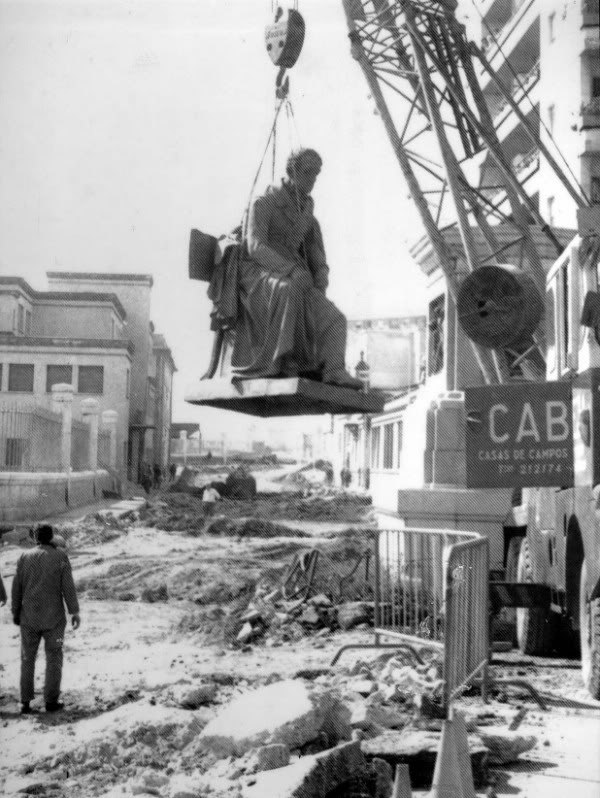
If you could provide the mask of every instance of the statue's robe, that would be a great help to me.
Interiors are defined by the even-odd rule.
[[[346,340],[346,319],[325,294],[328,282],[328,271],[320,228],[313,214],[314,203],[311,197],[299,198],[291,185],[285,183],[280,187],[270,187],[264,195],[255,199],[250,208],[246,235],[247,257],[240,258],[237,264],[238,303],[232,366],[234,375],[246,378],[277,376],[299,373],[333,373],[344,368]],[[300,272],[306,277],[299,281]]]

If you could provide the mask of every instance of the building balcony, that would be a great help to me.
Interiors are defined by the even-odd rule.
[[[513,12],[510,16],[495,23],[488,18],[485,25],[481,43],[481,48],[488,59],[495,53],[499,45],[502,47],[508,37],[517,26],[519,26],[529,7],[533,5],[532,0],[520,0]]]
[[[600,127],[600,97],[595,97],[588,103],[582,106],[581,113],[582,120],[581,125],[581,130]]]
[[[533,102],[537,102],[531,96],[530,92],[534,86],[538,83],[540,76],[540,66],[539,61],[527,72],[518,74],[518,81],[514,81],[512,88],[511,95],[516,102],[520,102],[528,93]],[[499,103],[493,110],[492,117],[496,128],[502,122],[504,117],[508,115],[511,111],[508,104],[508,100],[502,97]]]
[[[600,27],[600,0],[583,0],[582,5],[582,27],[594,27],[596,28]]]

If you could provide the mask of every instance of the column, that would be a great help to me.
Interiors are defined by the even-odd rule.
[[[117,468],[117,425],[118,413],[113,410],[107,410],[102,412],[102,423],[108,427],[110,435],[110,452],[109,463],[110,467],[116,470]]]
[[[60,469],[69,474],[71,469],[71,450],[72,428],[72,408],[74,389],[72,385],[60,383],[52,386],[52,407],[54,411],[61,414],[62,418],[61,446],[60,461]]]
[[[83,420],[87,422],[90,428],[89,449],[89,469],[96,472],[98,465],[98,443],[99,421],[99,405],[98,400],[91,398],[87,398],[81,401],[81,412]]]

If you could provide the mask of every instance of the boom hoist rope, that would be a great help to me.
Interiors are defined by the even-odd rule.
[[[277,132],[279,119],[282,109],[285,109],[291,145],[291,130],[294,129],[297,139],[297,130],[293,108],[289,95],[289,78],[286,71],[294,66],[302,49],[305,33],[305,23],[298,10],[298,1],[294,0],[292,8],[285,11],[279,6],[274,10],[274,21],[265,28],[265,45],[270,58],[279,69],[275,83],[275,109],[274,118],[260,162],[251,187],[244,215],[243,230],[243,238],[246,239],[246,230],[250,208],[255,189],[270,148],[271,148],[271,178],[274,183],[277,154]],[[274,9],[275,4],[273,1],[270,8]]]

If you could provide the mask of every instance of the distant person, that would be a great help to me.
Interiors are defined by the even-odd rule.
[[[177,467],[176,463],[172,462],[169,466],[169,471],[170,481],[174,481],[176,476],[177,468]]]
[[[352,479],[352,474],[350,469],[348,466],[344,466],[341,470],[340,474],[340,478],[341,484],[343,488],[347,488],[350,486]]]
[[[66,623],[65,604],[72,618],[72,625],[75,630],[80,626],[79,607],[69,559],[66,553],[54,545],[52,526],[43,524],[36,531],[37,546],[21,555],[18,561],[12,587],[12,608],[13,621],[21,629],[21,670],[20,687],[22,714],[31,713],[30,703],[34,697],[34,685],[35,665],[39,643],[43,637],[45,645],[46,665],[44,695],[46,712],[55,712],[64,708],[59,701],[61,686],[63,658],[63,646]]]
[[[214,511],[216,504],[221,498],[220,494],[211,484],[204,488],[202,496],[202,508],[205,515],[212,515]]]
[[[152,473],[149,464],[142,462],[140,469],[140,483],[147,494],[149,494],[152,486]]]
[[[155,463],[153,467],[153,484],[156,489],[160,488],[162,480],[162,472],[161,468],[159,464]]]

